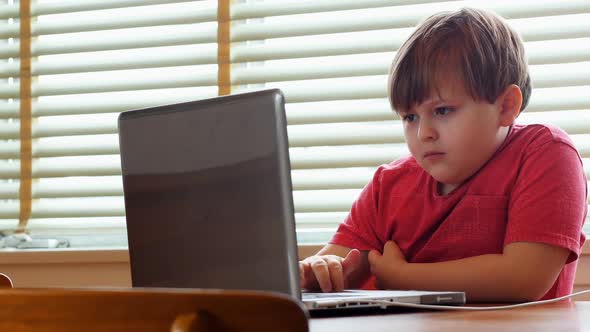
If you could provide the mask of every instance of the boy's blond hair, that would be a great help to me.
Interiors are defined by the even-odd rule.
[[[493,103],[497,98],[510,84],[519,85],[523,98],[521,111],[526,107],[531,93],[531,85],[527,62],[522,41],[516,32],[499,16],[479,9],[465,8],[456,12],[445,12],[434,15],[425,20],[401,47],[394,59],[389,75],[388,94],[391,105],[394,110],[408,110],[427,99],[433,91],[437,91],[444,80],[458,79],[463,82],[465,91],[475,100]]]

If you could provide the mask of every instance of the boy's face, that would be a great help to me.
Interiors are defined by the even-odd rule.
[[[474,174],[487,162],[502,143],[509,129],[500,125],[501,105],[491,104],[484,101],[476,101],[465,92],[462,82],[455,80],[439,84],[438,94],[435,90],[428,99],[409,110],[398,112],[402,116],[405,138],[410,151],[420,166],[424,169],[443,185],[442,192],[446,193],[462,183]]]

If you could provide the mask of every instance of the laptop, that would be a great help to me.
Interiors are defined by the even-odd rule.
[[[280,90],[274,89],[130,111],[121,113],[118,120],[122,171],[132,283],[134,287],[210,288],[223,289],[242,289],[280,292],[302,301],[308,309],[316,311],[345,308],[384,307],[371,301],[459,305],[465,303],[465,294],[461,292],[371,291],[348,290],[337,293],[313,293],[300,291],[297,249],[284,98]]]

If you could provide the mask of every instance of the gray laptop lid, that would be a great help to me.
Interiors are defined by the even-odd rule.
[[[300,296],[289,160],[283,95],[278,89],[163,106],[121,113],[119,119],[120,145],[132,281],[133,287],[178,287],[270,290],[289,294],[296,298]]]

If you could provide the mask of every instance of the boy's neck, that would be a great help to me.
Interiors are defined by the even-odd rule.
[[[447,184],[439,182],[437,187],[439,194],[439,195],[444,196],[451,192],[452,191],[460,185],[456,184]]]

